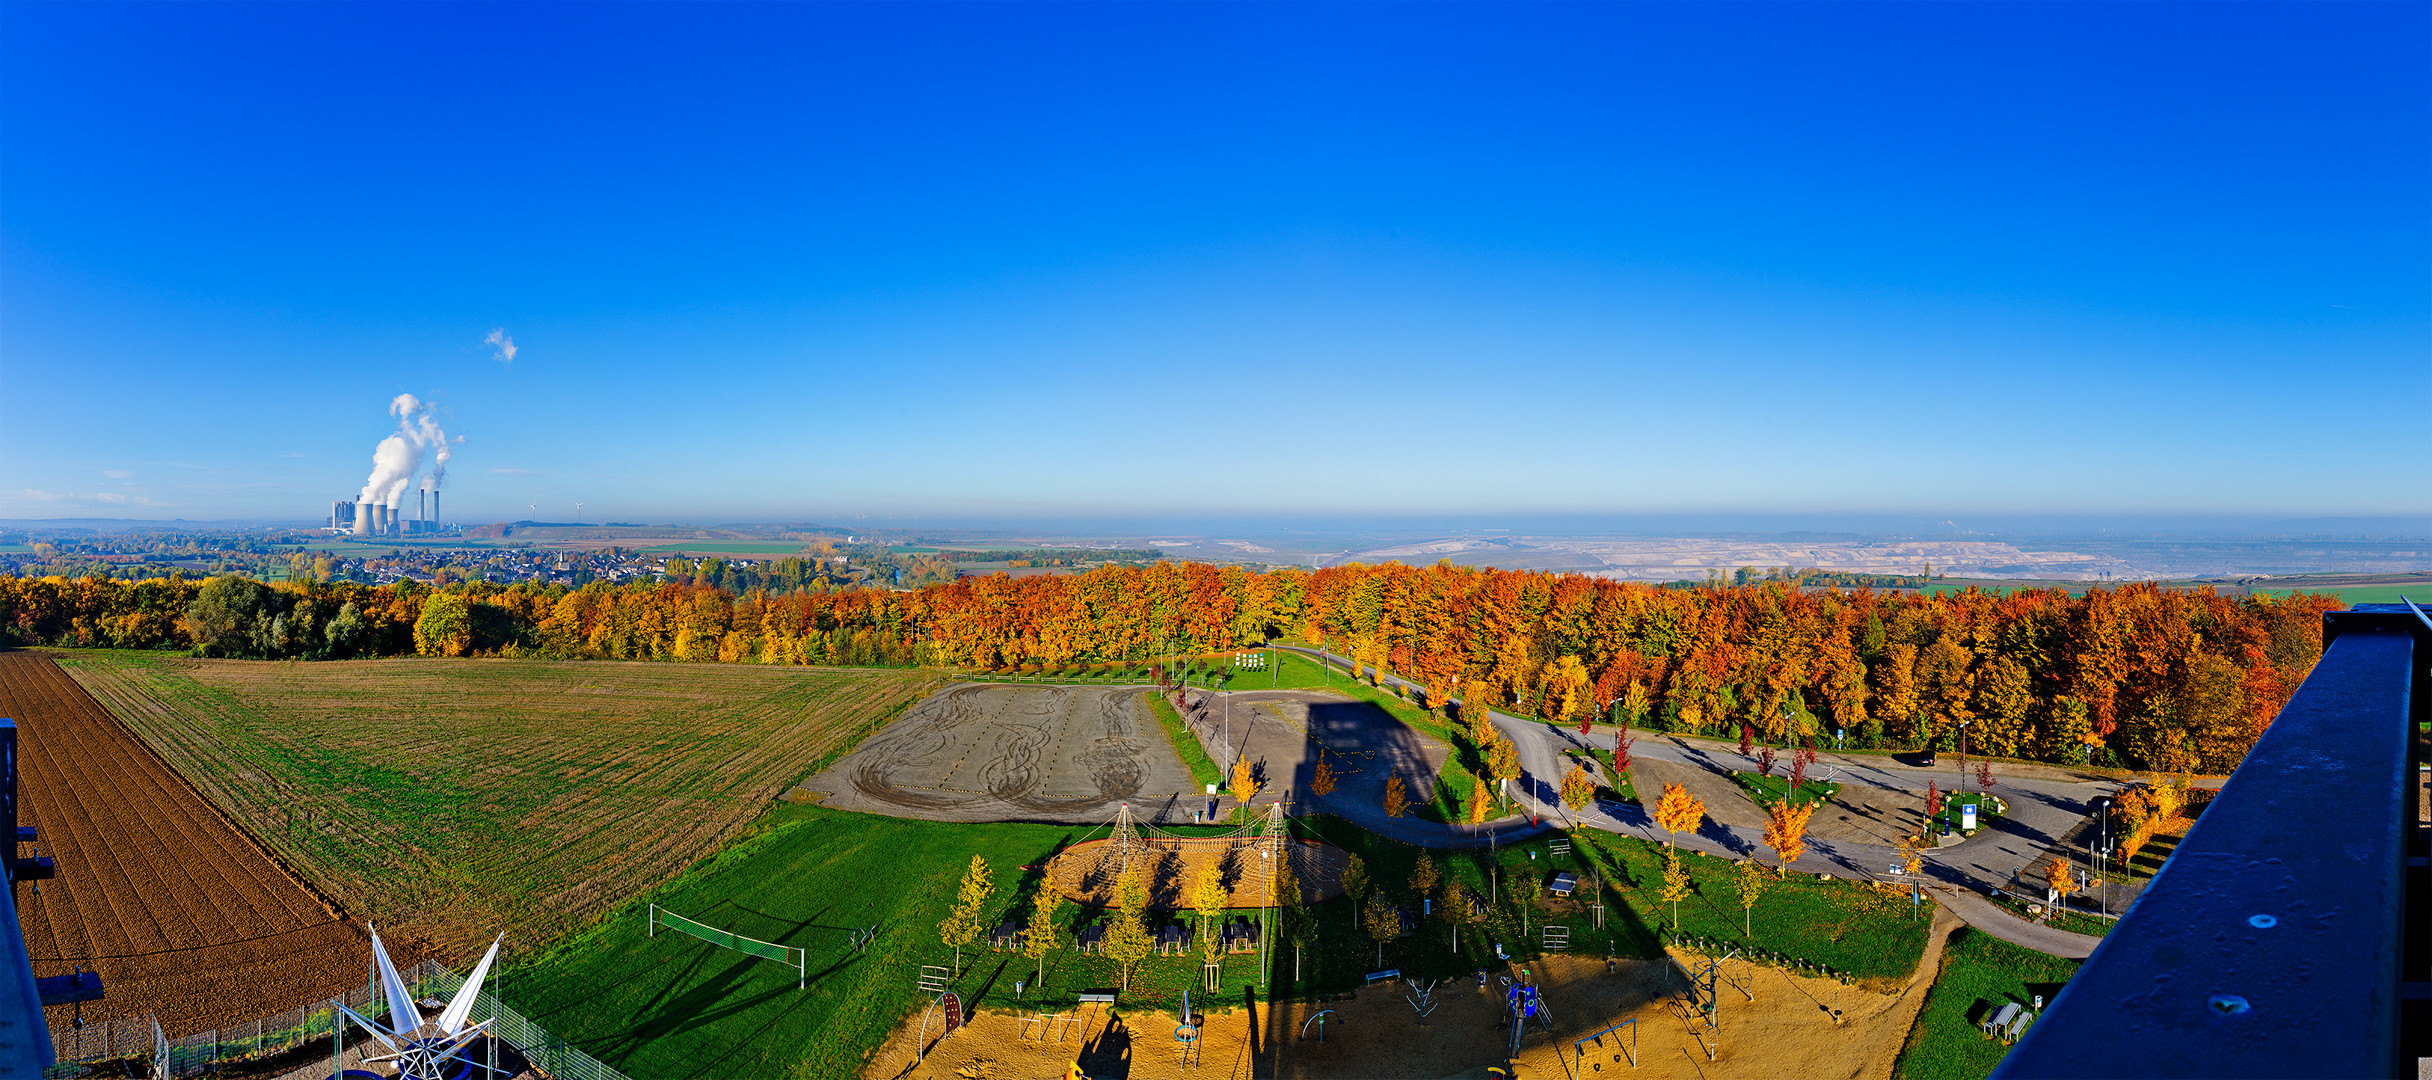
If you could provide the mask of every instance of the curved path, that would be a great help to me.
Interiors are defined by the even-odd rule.
[[[1960,918],[2002,940],[2063,957],[2084,957],[2101,939],[2029,924],[1980,895],[2010,884],[2021,869],[2040,857],[2090,811],[2090,799],[2121,788],[2118,780],[2054,767],[1996,764],[1999,792],[2011,809],[1965,842],[1926,850],[1921,878]],[[1589,735],[1489,709],[1491,722],[1519,748],[1523,774],[1514,787],[1543,816],[1660,842],[1668,838],[1641,806],[1599,802],[1575,813],[1560,805],[1557,784],[1568,768],[1563,755],[1572,750],[1611,750],[1618,732],[1609,727],[1593,729]],[[1926,783],[1959,781],[1956,765],[1928,769],[1909,766],[1882,755],[1822,753],[1816,775],[1922,794]],[[1633,762],[1654,761],[1699,770],[1728,785],[1728,772],[1754,769],[1732,744],[1693,738],[1643,734],[1632,738]],[[1871,881],[1883,876],[1896,855],[1890,845],[1810,837],[1805,853],[1789,869]],[[1762,826],[1720,822],[1711,808],[1698,833],[1672,838],[1684,849],[1739,859],[1762,852]],[[1442,831],[1459,827],[1385,817],[1380,811],[1372,816],[1395,827],[1389,830],[1359,815],[1360,825],[1403,842],[1432,847],[1471,847]],[[1352,660],[1305,646],[1270,645],[1351,668]],[[1359,667],[1389,685],[1421,690],[1421,685],[1372,667]],[[2114,885],[2115,897],[2133,900],[2133,893]]]

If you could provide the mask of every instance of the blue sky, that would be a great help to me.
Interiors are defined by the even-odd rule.
[[[611,520],[832,520],[862,514],[972,522],[1189,513],[1294,516],[1759,512],[2384,514],[2432,508],[2432,8],[2424,5],[751,5],[8,5],[0,21],[0,517],[311,517],[363,485],[397,393],[429,400],[455,444],[449,517]],[[497,327],[518,345],[511,363],[482,341]]]

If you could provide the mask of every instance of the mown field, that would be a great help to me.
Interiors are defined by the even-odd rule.
[[[60,664],[215,802],[349,909],[448,957],[458,957],[503,929],[519,951],[545,945],[698,861],[741,832],[785,790],[931,688],[929,676],[905,670],[502,660],[381,660],[313,663],[204,660],[126,652],[66,652]]]
[[[1998,940],[1972,928],[1957,930],[1943,952],[1940,972],[1894,1068],[1894,1080],[1983,1080],[2008,1052],[2008,1045],[1982,1035],[1978,1023],[2009,1001],[2031,1007],[2034,995],[2041,994],[2048,1005],[2082,962],[2058,958]]]

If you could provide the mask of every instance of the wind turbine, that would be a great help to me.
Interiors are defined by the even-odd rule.
[[[366,923],[371,932],[372,951],[389,1011],[388,1024],[368,1019],[339,1003],[337,1007],[371,1034],[388,1053],[365,1059],[367,1063],[394,1063],[402,1080],[439,1080],[466,1044],[485,1034],[493,1019],[467,1024],[488,970],[495,959],[504,936],[502,932],[444,1010],[437,1017],[426,1020],[391,960],[375,928]]]

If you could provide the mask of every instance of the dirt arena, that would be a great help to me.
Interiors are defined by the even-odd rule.
[[[17,892],[21,920],[37,976],[67,975],[78,962],[101,974],[107,997],[83,1007],[87,1020],[153,1013],[171,1038],[282,1012],[361,983],[370,952],[361,931],[231,824],[44,654],[0,651],[0,713],[19,721],[21,822],[38,828],[40,852],[56,859],[57,878]],[[68,1026],[70,1007],[47,1009],[53,1027]]]
[[[1186,1078],[1347,1080],[1483,1078],[1504,1052],[1499,979],[1491,977],[1488,988],[1464,978],[1434,988],[1435,1010],[1421,1022],[1400,984],[1368,988],[1349,1001],[1234,1009],[1205,1016],[1196,1068],[1185,1068],[1173,1037],[1177,1019],[1171,1012],[1085,1007],[1054,1043],[1035,1036],[1047,1026],[1022,1022],[1030,1014],[978,1013],[962,1033],[933,1042],[925,1059],[916,1060],[920,1017],[915,1015],[876,1053],[862,1075],[869,1080],[1060,1080],[1075,1061],[1096,1080],[1182,1080]],[[1656,1080],[1769,1079],[1787,1075],[1835,1080],[1885,1080],[1937,972],[1940,946],[1954,923],[1942,912],[1918,972],[1898,994],[1885,994],[1765,967],[1728,963],[1723,974],[1746,988],[1721,987],[1719,1048],[1709,1060],[1683,996],[1684,980],[1664,961],[1605,962],[1588,957],[1552,957],[1531,966],[1552,1017],[1553,1034],[1531,1026],[1517,1059],[1522,1077],[1605,1077]],[[1325,1042],[1299,1036],[1311,1013],[1328,1009]],[[1577,1050],[1575,1043],[1631,1018],[1637,1025]],[[1622,1041],[1636,1031],[1635,1069]]]
[[[1031,821],[1098,825],[1107,822],[1120,804],[1129,802],[1141,821],[1183,823],[1206,801],[1150,711],[1147,688],[1131,687],[959,685],[923,699],[876,736],[800,787],[826,805],[844,809],[942,821]]]

